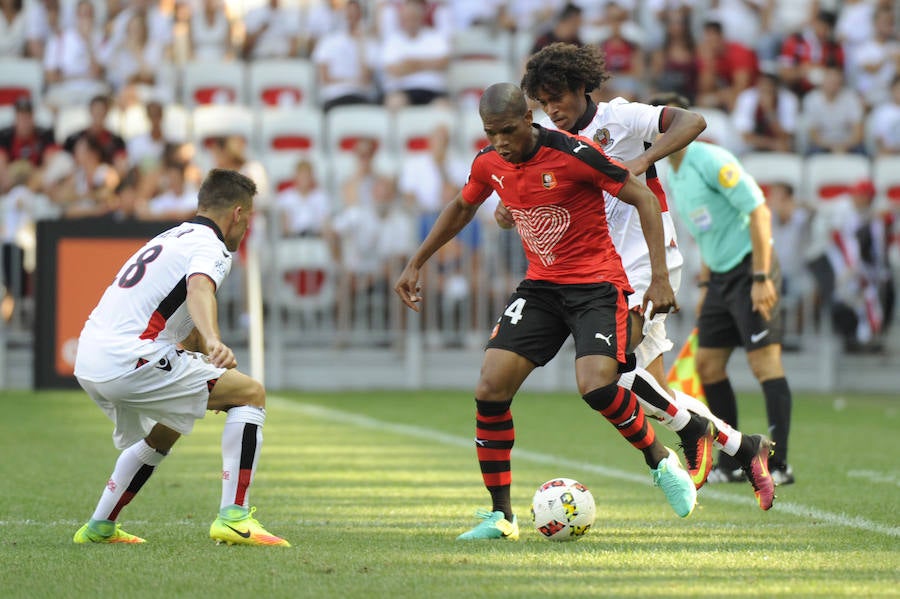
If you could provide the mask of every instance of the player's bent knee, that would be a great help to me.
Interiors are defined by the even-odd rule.
[[[493,377],[481,376],[477,384],[475,391],[475,397],[480,400],[485,401],[504,401],[509,399],[514,393],[509,390],[507,385],[500,380]]]
[[[593,409],[597,411],[602,411],[611,405],[614,401],[619,390],[618,383],[611,383],[604,386],[582,393],[583,400]]]

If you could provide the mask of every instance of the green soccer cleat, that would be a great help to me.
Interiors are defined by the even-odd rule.
[[[248,510],[239,506],[230,506],[221,509],[219,515],[211,525],[209,534],[212,539],[216,540],[217,544],[224,543],[231,545],[239,544],[244,545],[273,546],[291,547],[290,543],[286,540],[269,533],[253,516],[256,510],[255,506]]]
[[[511,522],[506,519],[503,511],[491,511],[479,509],[476,513],[477,517],[482,519],[482,522],[470,530],[458,536],[456,540],[480,540],[499,539],[518,540],[519,536],[519,529],[516,518],[514,515]]]
[[[670,455],[660,461],[656,469],[651,469],[651,473],[654,484],[662,489],[670,505],[678,516],[684,518],[691,514],[696,504],[697,490],[691,477],[681,464],[677,456],[673,450],[666,448]]]
[[[75,534],[73,538],[74,542],[79,544],[94,543],[116,543],[135,544],[146,543],[145,539],[139,537],[128,533],[121,529],[121,524],[111,521],[102,520],[98,521],[91,520],[80,528]]]

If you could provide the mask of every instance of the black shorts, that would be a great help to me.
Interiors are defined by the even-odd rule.
[[[783,325],[780,310],[780,296],[771,310],[771,319],[766,321],[759,312],[753,310],[751,297],[752,281],[752,254],[748,254],[735,268],[723,273],[711,273],[709,284],[697,323],[698,329],[698,345],[702,347],[719,348],[729,348],[741,346],[750,351],[774,344],[781,344],[783,335]],[[781,290],[781,273],[777,260],[773,254],[770,275],[776,290]]]
[[[588,355],[608,355],[622,364],[627,362],[625,353],[630,334],[630,320],[626,293],[610,283],[566,285],[526,279],[519,284],[493,330],[486,347],[508,350],[527,358],[538,366],[543,366],[555,356],[570,334],[574,337],[577,358]]]

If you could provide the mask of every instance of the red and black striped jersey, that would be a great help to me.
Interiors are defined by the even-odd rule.
[[[227,250],[220,230],[211,219],[197,217],[154,237],[125,262],[90,315],[79,338],[75,367],[76,376],[89,381],[100,382],[111,380],[133,369],[138,359],[155,361],[190,334],[194,326],[186,305],[188,277],[196,274],[208,276],[219,287],[231,269],[232,255]]]
[[[469,178],[462,191],[462,198],[469,203],[482,203],[494,190],[513,215],[529,264],[526,278],[564,284],[610,282],[622,289],[630,291],[621,261],[607,231],[603,191],[616,195],[628,179],[629,171],[619,163],[611,159],[596,145],[588,139],[534,125],[539,131],[538,141],[532,155],[522,162],[514,164],[503,160],[490,145],[474,158]]]

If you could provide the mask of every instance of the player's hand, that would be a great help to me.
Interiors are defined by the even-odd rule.
[[[419,269],[409,264],[403,270],[395,285],[394,289],[404,303],[411,309],[417,312],[419,311],[418,303],[423,299],[420,294],[421,288],[418,281],[419,277]]]
[[[751,290],[751,297],[753,310],[759,312],[762,317],[768,321],[772,316],[771,312],[777,301],[777,292],[773,283],[769,278],[761,282],[753,282]]]
[[[511,229],[515,227],[515,222],[510,211],[509,211],[502,202],[497,204],[494,213],[495,222],[503,229]]]
[[[645,320],[652,319],[656,313],[664,313],[677,312],[679,309],[675,297],[675,295],[668,278],[654,278],[652,280],[645,293],[642,308]],[[649,316],[646,312],[649,304],[650,311]]]
[[[650,162],[640,156],[639,156],[631,160],[621,162],[630,172],[636,176],[638,176],[646,172],[650,166]]]
[[[226,345],[217,339],[206,339],[207,355],[210,363],[219,368],[225,368],[229,369],[237,367],[237,363],[233,351]]]

